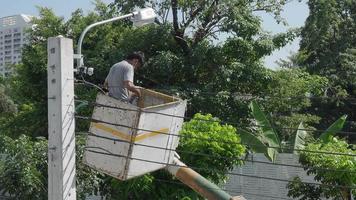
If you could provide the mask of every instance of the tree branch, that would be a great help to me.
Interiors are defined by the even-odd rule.
[[[176,0],[171,0],[172,13],[173,17],[173,34],[174,38],[177,43],[182,49],[185,55],[189,55],[190,53],[190,49],[186,40],[184,40],[184,33],[185,29],[180,29],[178,21],[178,1]]]

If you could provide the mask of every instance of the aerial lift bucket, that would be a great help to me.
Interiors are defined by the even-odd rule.
[[[96,105],[94,109],[86,144],[86,150],[84,156],[84,162],[93,168],[124,181],[165,167],[173,162],[174,155],[174,151],[178,144],[179,139],[178,135],[183,123],[183,119],[186,108],[186,101],[154,91],[141,88],[142,98],[139,99],[137,106],[129,103],[118,100],[103,94],[98,94],[96,101]]]
[[[209,200],[244,200],[243,196],[232,197],[224,191],[188,167],[178,159],[178,154],[174,153],[179,141],[179,132],[182,126],[187,102],[184,100],[157,92],[141,88],[141,92],[142,96],[136,105],[118,100],[103,94],[98,94],[86,143],[86,149],[84,155],[84,162],[91,167],[102,172],[121,180],[127,180],[151,172],[164,168],[184,183]]]

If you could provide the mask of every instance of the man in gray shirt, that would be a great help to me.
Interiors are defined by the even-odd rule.
[[[134,70],[136,70],[144,64],[144,54],[141,52],[134,52],[126,57],[126,59],[120,62],[113,65],[110,70],[106,78],[104,83],[104,87],[108,89],[109,93],[109,96],[113,97],[117,99],[131,102],[132,98],[136,97],[140,98],[141,94],[140,90],[135,86],[133,82],[134,78]]]

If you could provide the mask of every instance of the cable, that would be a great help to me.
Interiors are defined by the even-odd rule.
[[[81,75],[82,80],[75,79],[76,82],[81,82],[97,89],[102,93],[105,94],[105,92],[102,88],[95,84],[87,81],[84,79],[83,75]]]
[[[128,158],[128,159],[140,161],[150,163],[158,164],[162,165],[163,164],[167,166],[176,166],[178,165],[166,163],[155,161],[144,159],[136,158],[128,156],[125,156],[117,154],[112,153],[108,153],[92,150],[88,149],[87,151],[94,153],[111,156],[124,158]],[[238,176],[254,178],[259,179],[271,180],[285,182],[291,183],[292,181],[284,179],[275,178],[269,177],[265,177],[253,175],[240,174],[240,173],[227,172],[226,174],[234,175]],[[342,188],[345,189],[356,189],[356,187],[348,186],[335,185],[331,185],[320,183],[313,183],[307,182],[303,182],[301,183],[312,185],[316,185],[328,187]],[[180,166],[178,167],[185,168],[191,168],[191,169],[211,171],[210,169],[197,167],[192,167]]]
[[[257,96],[250,94],[239,94],[235,92],[232,93],[228,91],[223,91],[223,92],[230,93],[229,97],[237,97],[254,99],[259,100],[275,99],[298,99],[302,98],[309,99],[322,99],[341,100],[349,100],[356,101],[356,98],[352,97],[338,97],[318,96],[272,96]],[[186,92],[202,94],[208,96],[215,96],[222,93],[222,92],[210,92],[193,90],[189,90],[185,89],[187,90],[175,91],[178,92]],[[163,89],[158,89],[154,88],[154,90],[159,91],[170,93],[172,93],[172,91],[171,90]]]
[[[222,142],[228,144],[236,144],[252,146],[270,148],[274,149],[287,150],[291,150],[301,152],[318,153],[322,154],[326,154],[342,156],[351,156],[356,157],[356,154],[340,153],[328,152],[320,151],[316,151],[301,149],[293,149],[282,147],[278,147],[264,146],[253,144],[239,143],[227,141],[220,141],[208,138],[206,138],[191,136],[175,134],[166,133],[161,131],[150,130],[133,127],[125,125],[107,122],[100,120],[94,119],[90,117],[78,116],[74,116],[79,119],[87,120],[95,122],[107,124],[117,126],[134,129],[135,130],[137,130],[149,132],[158,133],[166,135],[170,135],[178,137],[184,137],[197,139],[209,141],[218,142]]]
[[[106,105],[92,102],[88,102],[88,104],[95,106],[102,107],[110,108],[114,109],[121,110],[136,112],[140,112],[156,114],[166,116],[184,119],[187,120],[194,120],[212,122],[216,122],[224,124],[229,124],[237,126],[248,126],[257,127],[274,128],[274,127],[259,125],[247,124],[243,124],[234,122],[230,122],[217,120],[194,119],[195,118],[182,116],[168,114],[164,113],[157,112],[144,110],[143,109],[137,110],[138,109],[121,108],[119,107]],[[305,129],[301,129],[289,127],[280,127],[281,129],[290,130],[296,130],[296,131],[300,130],[314,132],[320,132],[322,133],[327,131],[328,130],[323,130]],[[337,133],[347,135],[356,135],[356,132],[346,131],[338,131],[334,133]]]
[[[305,95],[293,96],[279,96],[275,95],[274,97],[273,95],[267,96],[269,95],[263,96],[257,96],[250,94],[240,94],[236,92],[224,91],[214,92],[204,91],[198,90],[200,89],[192,90],[186,89],[182,90],[176,89],[178,90],[174,91],[166,89],[154,88],[150,88],[150,90],[153,90],[161,92],[172,93],[176,93],[174,94],[181,93],[187,93],[187,92],[194,95],[194,92],[196,95],[203,96],[201,95],[210,96],[216,96],[220,94],[223,94],[224,92],[230,94],[227,96],[234,97],[239,97],[246,100],[256,99],[257,100],[280,99],[289,99],[287,100],[294,99],[304,99],[302,98],[309,99],[318,99],[339,100],[352,101],[356,101],[356,98],[352,97],[339,97],[319,96],[309,96]],[[110,86],[113,88],[118,87],[122,87],[120,86]]]
[[[191,152],[182,150],[172,149],[160,147],[149,145],[135,143],[134,145],[139,146],[147,147],[149,148],[173,151],[185,153],[193,155],[211,157],[221,159],[232,159],[230,158],[221,156],[213,155],[208,154]],[[304,167],[299,165],[295,165],[279,163],[275,163],[262,161],[258,161],[245,159],[239,158],[234,158],[234,159],[246,162],[256,163],[272,165],[281,166],[292,167],[304,169]],[[107,137],[94,134],[95,133],[88,132],[86,135],[104,139],[111,140],[115,142],[131,143],[132,142],[128,141],[120,139]],[[339,172],[356,173],[356,171],[346,170],[331,169],[325,168],[315,167],[311,167],[312,170],[319,170],[332,171]]]

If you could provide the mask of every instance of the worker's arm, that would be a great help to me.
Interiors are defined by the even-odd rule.
[[[130,81],[124,81],[124,87],[128,89],[129,91],[133,92],[136,96],[140,98],[141,96],[141,92],[138,87],[137,87]]]
[[[104,88],[107,89],[108,89],[108,81],[106,79],[103,85]]]

